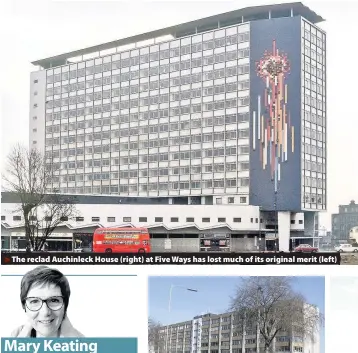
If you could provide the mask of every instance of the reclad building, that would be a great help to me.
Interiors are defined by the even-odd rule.
[[[53,183],[48,188],[65,194],[112,195],[135,198],[157,198],[169,204],[200,205],[257,206],[262,213],[277,224],[281,250],[287,250],[290,245],[290,224],[293,214],[304,212],[305,232],[293,241],[313,242],[315,213],[326,209],[326,78],[325,33],[316,25],[322,18],[300,3],[291,3],[247,8],[230,12],[33,62],[41,69],[31,74],[30,143],[43,151],[54,170]],[[275,230],[271,240],[278,238]]]

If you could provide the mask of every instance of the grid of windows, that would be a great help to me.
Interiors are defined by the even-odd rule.
[[[237,193],[239,188],[246,188],[249,184],[248,176],[243,172],[248,170],[249,148],[249,24],[243,24],[167,42],[47,70],[46,105],[46,156],[48,163],[53,163],[54,175],[52,189],[65,193],[140,195],[174,195],[194,193]]]
[[[303,87],[302,92],[302,113],[303,117],[302,128],[303,141],[302,142],[302,161],[304,173],[302,187],[303,202],[304,208],[313,209],[326,209],[326,68],[325,64],[326,60],[326,45],[325,34],[320,30],[303,19],[302,24],[302,83]]]
[[[209,352],[222,352],[227,353],[231,352],[238,353],[255,353],[264,351],[264,339],[257,331],[256,324],[247,322],[245,326],[237,314],[223,314],[221,315],[213,315],[210,317],[202,317],[200,325],[195,320],[190,323],[185,322],[162,327],[159,331],[159,340],[154,343],[154,351],[160,351],[164,348],[168,351],[185,351],[187,347],[195,347],[194,351]],[[304,341],[302,337],[297,335],[290,336],[286,331],[281,331],[274,337],[277,352],[290,352],[292,347],[295,352],[303,351],[304,345]]]

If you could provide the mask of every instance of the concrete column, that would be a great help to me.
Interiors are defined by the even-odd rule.
[[[289,251],[290,241],[290,226],[291,222],[290,220],[291,216],[291,212],[278,212],[278,229],[279,247],[279,251],[283,251],[287,252]]]

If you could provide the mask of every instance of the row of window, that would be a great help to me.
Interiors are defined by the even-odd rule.
[[[320,131],[318,131],[314,129],[304,128],[304,136],[318,141],[324,141],[324,133]]]
[[[304,103],[304,104],[309,105],[320,110],[323,110],[324,104],[323,106],[323,101],[319,99],[313,97],[306,94],[304,97],[305,98]]]
[[[173,175],[182,175],[206,173],[229,172],[249,170],[249,162],[243,162],[239,163],[233,162],[223,163],[196,165],[179,167],[165,168],[154,168],[137,170],[133,170],[117,172],[111,172],[111,179],[135,178],[139,176],[144,177],[149,177]],[[80,169],[85,166],[83,161],[71,161],[61,163],[61,170]],[[93,160],[86,162],[86,167],[98,167],[109,166],[109,160],[105,163],[101,159],[97,160]],[[76,174],[77,181],[83,181],[83,174]],[[82,175],[82,179],[80,179]]]
[[[55,120],[54,125],[47,125],[46,130],[47,133],[56,133],[70,131],[77,131],[82,129],[86,129],[94,127],[114,125],[131,123],[132,128],[134,124],[132,123],[137,122],[140,120],[148,120],[148,118],[152,119],[169,117],[169,109],[162,109],[164,110],[159,110],[147,112],[116,115],[113,116],[114,112],[112,112],[112,117],[104,117],[97,119],[83,120],[75,122],[66,123],[64,122],[60,123],[57,119],[61,118],[60,113],[54,113]],[[243,112],[245,113],[229,114],[212,117],[200,117],[198,120],[196,115],[190,116],[190,120],[195,128],[200,127],[206,127],[245,122],[249,122],[249,112]],[[148,126],[140,126],[140,129],[144,129]],[[128,127],[126,126],[119,126],[120,129]],[[142,130],[144,135],[147,130]],[[306,112],[306,115],[311,113]]]
[[[304,34],[304,38],[311,42],[313,44],[322,49],[324,49],[324,42],[322,38],[323,34],[321,32],[317,31],[316,34],[312,33],[312,31],[313,27],[311,25],[311,31],[307,29],[305,29]]]
[[[315,60],[319,63],[324,64],[324,56],[308,46],[306,46],[305,45],[304,50],[305,55],[309,56],[311,59]]]
[[[206,148],[201,150],[192,150],[168,153],[168,152],[152,154],[148,155],[146,151],[146,154],[129,156],[125,156],[118,158],[112,158],[111,163],[113,165],[119,165],[143,163],[160,162],[167,161],[182,160],[217,157],[232,156],[249,154],[249,146],[227,146],[225,147]],[[84,154],[84,148],[79,147],[77,148],[65,149],[61,150],[61,157],[72,157]],[[110,165],[109,159],[104,159],[99,166],[99,160],[93,160],[97,162],[88,161],[86,166],[90,167],[95,166],[97,167]],[[61,169],[59,163],[52,163],[52,169],[55,170]]]
[[[249,65],[247,64],[237,66],[236,62],[233,62],[234,66],[228,66],[224,68],[206,71],[202,73],[190,74],[174,77],[170,79],[154,80],[151,82],[146,82],[133,86],[135,87],[132,92],[140,93],[150,90],[155,90],[171,87],[179,86],[210,80],[218,79],[237,75],[241,75],[249,73]],[[110,85],[129,80],[129,73],[120,75],[110,76],[88,81],[84,81],[62,86],[62,93],[66,93],[70,92],[79,91],[93,87]],[[54,105],[53,100],[48,100],[46,107],[51,109]],[[56,107],[60,107],[62,104],[62,100],[56,103]],[[127,85],[128,89],[126,95],[130,93],[131,88]],[[85,102],[82,97],[82,102]]]
[[[304,144],[304,153],[312,155],[319,157],[325,157],[326,155],[326,150],[322,147],[315,146],[310,144]]]
[[[179,190],[219,188],[224,188],[249,187],[249,178],[229,178],[227,179],[214,179],[199,181],[191,181],[156,182],[152,182],[144,184],[139,184],[140,191],[175,190]],[[102,193],[121,193],[131,191],[137,191],[138,189],[137,180],[134,180],[134,183],[121,185],[102,186]],[[91,174],[87,174],[87,181],[98,180],[96,181],[109,180],[110,173],[93,173]],[[63,183],[76,181],[75,175],[62,176]]]
[[[52,187],[52,192],[59,192],[65,194],[112,194],[116,195],[131,194],[141,192],[174,191],[178,191],[183,190],[188,191],[191,184],[188,182],[174,182],[168,185],[168,182],[158,183],[140,184],[138,188],[137,183],[128,185],[98,185],[88,186],[66,187],[66,185],[62,185],[59,189],[55,186]],[[206,189],[212,189],[214,193],[221,193],[224,186],[224,181],[221,179],[202,181],[201,188]],[[249,187],[249,178],[242,178],[237,180],[237,187]],[[51,190],[49,187],[49,193]]]
[[[113,223],[117,221],[118,222],[130,223],[136,221],[133,217],[124,217],[120,218],[112,217],[107,217],[106,220],[108,222]],[[206,223],[215,222],[215,220],[213,220],[209,217],[202,217],[201,220],[202,223]],[[138,220],[139,223],[148,223],[148,217],[139,217]],[[91,217],[91,222],[100,222],[102,217],[93,216],[95,217]],[[242,217],[236,217],[232,219],[232,222],[237,223],[242,223]],[[196,218],[192,217],[186,217],[185,220],[188,223],[194,223]],[[218,223],[226,223],[227,219],[224,217],[218,217],[217,220]],[[154,220],[155,223],[162,223],[164,218],[162,217],[155,217]],[[179,223],[179,217],[171,217],[170,220],[171,223]],[[13,216],[13,221],[22,221],[22,216]],[[80,216],[75,218],[76,222],[84,222],[84,217]],[[48,222],[52,222],[52,217],[44,217],[44,221]],[[69,221],[69,217],[62,217],[61,220],[63,222]],[[32,222],[37,220],[36,216],[31,216],[29,218]],[[6,216],[1,215],[1,221],[6,221]],[[250,218],[250,222],[254,224],[254,218]],[[255,222],[258,223],[258,219],[256,217]]]
[[[321,179],[313,178],[309,177],[305,177],[305,186],[312,187],[322,188],[325,184],[323,180]]]
[[[321,94],[321,95],[325,93],[323,89],[324,87],[323,85],[315,82],[307,78],[305,78],[304,84],[305,88],[312,90],[312,91],[318,93],[316,94]]]
[[[306,110],[304,112],[304,120],[305,120],[311,123],[316,124],[319,126],[325,126],[326,124],[326,119],[320,115],[318,114],[313,113]]]
[[[236,50],[208,56],[204,56],[203,58],[194,58],[191,60],[187,60],[164,65],[156,66],[139,70],[136,68],[135,70],[128,72],[124,72],[118,75],[112,75],[112,83],[125,82],[125,81],[134,80],[141,78],[156,76],[170,73],[204,67],[210,65],[241,59],[249,57],[249,49]],[[86,81],[90,84],[86,87],[88,88],[98,85],[100,78],[96,78],[93,82],[93,73],[85,73],[92,76],[86,76]],[[59,94],[58,89],[49,87],[46,92],[46,96],[51,96],[54,94]],[[103,77],[103,79],[106,84],[110,84],[111,80],[110,75]],[[64,72],[61,77],[67,77],[66,81],[67,81],[70,73]],[[88,71],[92,71],[93,67],[89,67]],[[47,81],[48,85],[53,82]]]
[[[179,116],[189,114],[200,113],[200,112],[234,108],[238,107],[249,106],[249,97],[232,98],[224,100],[204,102],[202,103],[184,105],[162,110],[162,116],[159,113],[159,117],[173,116]],[[69,117],[71,118],[88,115],[104,113],[119,109],[124,110],[131,108],[138,108],[138,99],[134,100],[121,102],[117,102],[100,105],[91,106],[83,108],[74,109],[67,111],[67,115],[63,114],[65,118]],[[158,112],[158,105],[156,105],[154,109]],[[50,114],[46,119],[52,120]],[[149,117],[149,112],[147,112],[147,120]],[[143,118],[146,114],[142,114]]]
[[[187,349],[189,350],[184,350],[184,353],[237,353],[264,353],[264,349],[262,346],[259,351],[258,349],[257,351],[256,347],[248,348],[242,349],[244,348],[233,348],[229,349],[226,347],[227,348],[216,349],[204,350],[206,349],[197,350],[193,350]],[[289,346],[279,346],[281,347],[276,347],[276,352],[291,352],[291,347]],[[303,347],[299,346],[293,346],[293,352],[299,352],[297,353],[303,352]],[[168,353],[176,353],[178,352],[177,347],[170,349]],[[188,344],[184,347],[186,348],[192,344]],[[182,348],[180,347],[180,351],[182,351]]]
[[[107,63],[93,66],[93,59],[78,65],[71,65],[68,72],[57,73],[53,75],[53,70],[47,70],[47,82],[59,82],[62,80],[72,79],[78,77],[82,77],[88,74],[99,73],[112,70],[124,68],[141,64],[146,64],[153,61],[163,60],[171,58],[214,49],[244,42],[250,41],[249,32],[245,33],[235,34],[205,41],[181,46],[173,47],[170,49],[164,47],[168,47],[168,43],[163,43],[160,47],[166,49],[161,49],[159,52],[159,46],[152,46],[150,50],[154,52],[139,55],[138,50],[133,50],[130,52],[125,52],[120,54],[116,54],[104,58]],[[144,52],[150,48],[142,48],[140,52]],[[170,42],[171,46],[178,45],[174,42]],[[63,67],[62,70],[63,71],[69,67]]]
[[[218,132],[214,132],[186,136],[166,137],[153,140],[151,139],[129,142],[123,142],[119,144],[109,144],[81,147],[77,147],[75,154],[77,155],[90,154],[96,154],[123,151],[151,148],[174,146],[179,145],[183,146],[183,145],[231,140],[239,138],[240,139],[249,137],[248,129],[241,129],[239,130],[233,130]],[[61,144],[74,144],[77,142],[92,141],[94,135],[90,134],[84,135],[73,135],[61,137]],[[55,151],[46,151],[46,158],[56,158],[60,157],[60,150]],[[111,138],[119,137],[116,133],[112,131]],[[47,145],[51,146],[52,142],[46,140]]]
[[[256,344],[256,339],[251,339],[245,339],[245,344],[249,345],[250,344]],[[231,344],[234,346],[235,345],[241,345],[243,344],[242,340],[232,340]],[[230,341],[221,341],[220,344],[222,346],[230,346]],[[210,347],[211,346],[218,346],[220,342],[216,341],[211,341]],[[209,347],[209,342],[203,342],[201,345],[201,347]],[[204,340],[204,337],[202,337],[202,340]],[[227,338],[226,336],[225,338]],[[222,336],[223,338],[223,335]]]
[[[304,197],[304,202],[306,203],[317,204],[315,203],[324,205],[326,204],[325,195],[321,195],[311,194],[306,193]]]
[[[319,68],[316,68],[313,64],[312,66],[309,62],[305,61],[304,68],[304,70],[312,75],[316,76],[320,79],[322,79],[324,78],[323,74],[323,70]]]
[[[159,95],[149,96],[139,98],[139,106],[144,106],[162,103],[166,103],[170,101],[177,101],[200,98],[202,96],[211,96],[221,94],[234,92],[249,89],[249,80],[244,81],[234,82],[212,86],[209,86],[202,89],[201,87],[197,88],[189,89],[171,93],[172,94],[167,93]],[[58,99],[52,101],[48,101],[47,108],[58,107],[70,105],[74,105],[93,101],[97,104],[102,104],[95,101],[110,99],[121,96],[121,101],[129,101],[129,94],[133,95],[139,93],[139,85],[129,86],[119,88],[115,88],[111,90],[106,90]],[[156,86],[150,84],[151,88]]]
[[[324,173],[325,171],[325,165],[326,164],[317,162],[309,161],[305,160],[305,170],[306,170],[314,172]]]

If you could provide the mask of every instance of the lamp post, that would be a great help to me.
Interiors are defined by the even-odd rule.
[[[198,290],[197,289],[189,288],[184,286],[176,285],[172,285],[170,286],[169,295],[168,310],[169,314],[171,311],[172,293],[173,289],[175,288],[179,288],[183,289],[187,291],[194,292],[198,292]],[[167,326],[166,342],[165,347],[166,345],[166,352],[164,353],[168,353],[169,337],[169,323]]]

